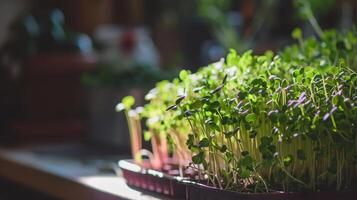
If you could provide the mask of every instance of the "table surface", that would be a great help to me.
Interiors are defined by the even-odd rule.
[[[105,162],[92,159],[80,159],[66,155],[53,153],[55,149],[66,149],[69,145],[51,145],[49,146],[37,146],[10,148],[0,148],[0,176],[8,179],[16,183],[24,185],[33,189],[60,199],[72,199],[74,200],[83,199],[115,200],[120,199],[146,200],[170,199],[166,197],[140,191],[131,188],[126,185],[124,178],[122,178],[120,170],[116,170],[118,175],[108,172],[117,165],[113,162]],[[104,168],[109,170],[103,170]]]

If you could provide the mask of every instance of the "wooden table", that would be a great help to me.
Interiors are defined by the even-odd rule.
[[[16,183],[20,184],[56,198],[73,200],[88,199],[109,200],[126,199],[145,200],[168,199],[168,198],[135,190],[127,186],[124,179],[120,176],[121,172],[118,171],[119,176],[112,173],[103,173],[95,162],[84,162],[80,160],[57,155],[45,154],[37,154],[34,147],[26,147],[24,148],[0,148],[0,176]],[[57,148],[52,145],[51,148]]]

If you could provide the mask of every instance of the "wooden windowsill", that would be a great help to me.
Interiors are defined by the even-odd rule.
[[[119,177],[113,174],[103,173],[98,170],[97,167],[90,164],[85,164],[78,160],[55,156],[45,156],[34,153],[31,148],[22,148],[0,149],[0,176],[14,182],[28,187],[48,195],[61,199],[77,200],[82,199],[110,200],[125,199],[145,200],[168,199],[164,197],[138,191],[128,187],[125,182],[124,178],[121,177],[119,171]]]

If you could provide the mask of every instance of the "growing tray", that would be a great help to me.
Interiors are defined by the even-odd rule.
[[[223,190],[198,183],[187,180],[181,180],[186,186],[186,200],[352,200],[356,199],[357,195],[357,191],[334,191],[312,192],[308,192],[286,193],[282,192],[266,193],[259,193],[255,194],[251,193],[242,193]]]
[[[137,164],[135,164],[133,160],[120,160],[119,163],[119,167],[122,171],[123,176],[125,179],[128,186],[160,194],[168,196],[172,198],[179,199],[185,199],[186,190],[186,186],[183,181],[185,179],[179,176],[174,176],[155,170],[143,167]]]
[[[224,190],[192,181],[187,178],[183,178],[178,176],[174,176],[155,170],[143,167],[139,165],[135,164],[133,160],[119,160],[119,166],[128,185],[131,187],[148,191],[168,196],[175,199],[198,200],[354,200],[357,196],[357,191],[333,191],[311,192],[283,192],[261,193],[242,193]]]

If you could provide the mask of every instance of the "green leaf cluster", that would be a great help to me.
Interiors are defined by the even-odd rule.
[[[179,82],[174,83],[185,92],[169,103],[168,112],[178,114],[177,120],[184,121],[191,130],[186,145],[191,152],[194,168],[213,185],[220,188],[254,192],[274,190],[294,191],[301,190],[316,190],[324,188],[339,190],[350,187],[356,171],[355,156],[357,152],[356,135],[357,112],[356,63],[356,31],[341,33],[330,31],[323,32],[321,39],[310,38],[304,39],[300,30],[294,30],[293,37],[299,40],[299,44],[289,46],[275,56],[270,51],[264,55],[256,56],[249,51],[239,56],[233,49],[227,58],[203,68],[195,73],[181,72]]]
[[[329,189],[338,190],[349,188],[356,177],[357,135],[357,60],[357,34],[356,30],[340,33],[333,31],[323,31],[320,38],[303,38],[301,31],[297,29],[293,32],[293,37],[298,40],[298,44],[290,45],[275,55],[270,52],[257,56],[248,51],[240,55],[232,49],[226,58],[202,68],[195,73],[181,71],[177,79],[159,82],[145,97],[148,101],[139,117],[146,120],[147,132],[152,136],[169,135],[171,149],[180,164],[192,167],[200,178],[219,188],[247,192],[268,192],[272,190],[292,191]]]

